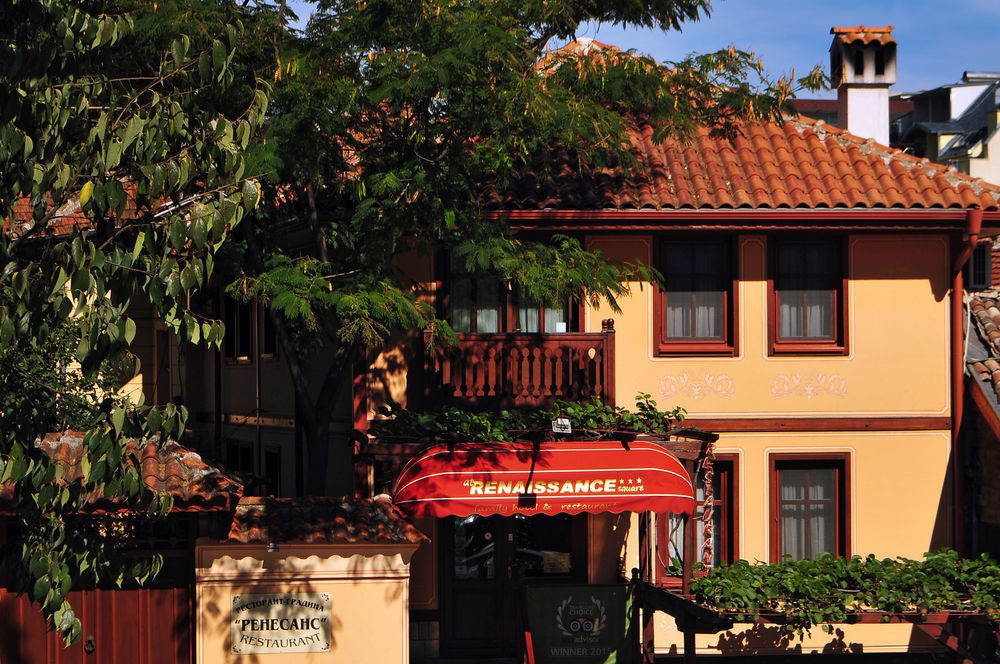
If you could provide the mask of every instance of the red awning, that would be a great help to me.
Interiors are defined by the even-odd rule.
[[[661,446],[648,442],[592,441],[588,442],[510,443],[472,443],[431,446],[409,461],[396,479],[393,490],[394,504],[411,517],[483,514],[542,514],[640,511],[691,513],[694,507],[693,488],[688,474],[679,460]]]

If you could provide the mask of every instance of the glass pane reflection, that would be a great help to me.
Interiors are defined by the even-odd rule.
[[[463,580],[478,579],[495,579],[495,545],[492,519],[476,515],[467,517],[456,519],[454,531],[454,578]]]

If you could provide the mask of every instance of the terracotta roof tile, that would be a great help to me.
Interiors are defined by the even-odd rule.
[[[658,146],[651,142],[652,127],[641,123],[631,132],[634,153],[641,166],[626,180],[618,168],[597,173],[583,168],[562,168],[565,156],[555,149],[549,159],[558,174],[543,187],[532,186],[530,177],[513,187],[508,197],[493,196],[494,209],[720,209],[746,207],[766,209],[785,208],[962,208],[978,206],[988,210],[999,210],[1000,188],[943,167],[804,117],[797,117],[781,123],[745,124],[740,135],[729,141],[700,130],[684,145],[673,138]]]
[[[993,281],[992,285],[995,289],[998,285],[1000,281],[1000,242],[994,241],[992,253],[992,269]]]
[[[835,39],[838,39],[846,44],[858,42],[865,45],[872,43],[878,43],[883,45],[896,43],[891,34],[894,26],[876,27],[865,26],[864,25],[852,27],[835,27],[831,28],[830,34],[835,35]]]
[[[966,304],[971,316],[971,323],[967,334],[977,334],[989,357],[967,361],[967,368],[982,381],[990,384],[991,390],[1000,400],[1000,349],[1000,294],[995,292],[971,295]]]
[[[228,541],[243,543],[295,542],[310,543],[370,543],[379,544],[416,543],[428,541],[427,537],[393,510],[390,499],[386,496],[375,500],[326,497],[302,498],[243,498],[236,507]]]
[[[243,491],[242,485],[220,469],[205,462],[199,454],[173,441],[160,445],[156,437],[143,443],[131,440],[127,445],[127,451],[138,456],[141,476],[146,486],[156,491],[168,493],[173,499],[173,511],[229,510],[234,508]],[[84,434],[79,432],[67,432],[60,434],[49,434],[38,443],[38,447],[54,461],[63,466],[63,483],[83,479],[81,466],[84,450]],[[99,510],[114,509],[113,502],[95,494],[89,502]],[[0,485],[0,503],[12,499],[13,485]]]

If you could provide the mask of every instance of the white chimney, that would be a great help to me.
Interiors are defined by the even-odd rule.
[[[834,36],[830,49],[831,81],[838,91],[838,126],[858,136],[871,138],[885,145],[889,144],[889,89],[896,81],[896,43],[891,34],[893,26],[881,27],[831,27],[831,32]]]

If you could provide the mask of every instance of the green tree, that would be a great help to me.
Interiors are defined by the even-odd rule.
[[[305,32],[275,31],[263,47],[276,49],[269,143],[279,164],[273,181],[286,205],[266,207],[244,225],[229,292],[238,297],[257,297],[267,302],[293,382],[309,458],[306,492],[322,494],[327,477],[329,424],[345,374],[358,349],[380,347],[391,330],[431,328],[446,338],[451,332],[393,268],[401,252],[449,250],[464,258],[470,269],[489,269],[542,304],[564,302],[571,297],[617,302],[626,276],[646,267],[622,264],[586,250],[571,236],[538,241],[510,234],[502,221],[483,215],[489,196],[532,168],[544,178],[545,156],[556,146],[579,164],[617,163],[632,168],[625,127],[638,116],[650,119],[660,139],[706,125],[723,135],[737,130],[738,122],[776,115],[792,91],[792,81],[768,79],[754,55],[734,49],[663,64],[632,53],[612,51],[596,57],[546,52],[551,42],[571,38],[583,21],[600,21],[671,30],[708,14],[709,0],[494,0],[413,0],[321,0]],[[329,361],[319,379],[306,368],[320,357]]]
[[[129,438],[180,436],[185,424],[186,410],[170,405],[157,409],[99,389],[102,378],[134,376],[139,366],[128,350],[137,330],[128,312],[133,298],[151,300],[165,323],[184,341],[219,343],[222,323],[199,316],[190,308],[191,296],[213,275],[213,254],[260,196],[247,155],[266,111],[267,89],[235,65],[235,47],[242,37],[239,16],[222,4],[194,2],[190,5],[58,0],[14,0],[0,7],[0,220],[0,349],[0,481],[13,488],[13,514],[19,534],[4,550],[8,585],[28,593],[70,643],[80,636],[80,623],[65,598],[70,588],[146,578],[156,569],[155,561],[125,563],[98,532],[79,529],[79,515],[89,493],[98,491],[137,511],[164,511],[170,500],[146,490],[125,446]],[[60,471],[34,444],[41,435],[68,425],[86,426],[83,482],[59,483]],[[189,35],[177,29],[183,10],[212,8],[213,20],[193,24]],[[71,342],[73,363],[61,351]]]

